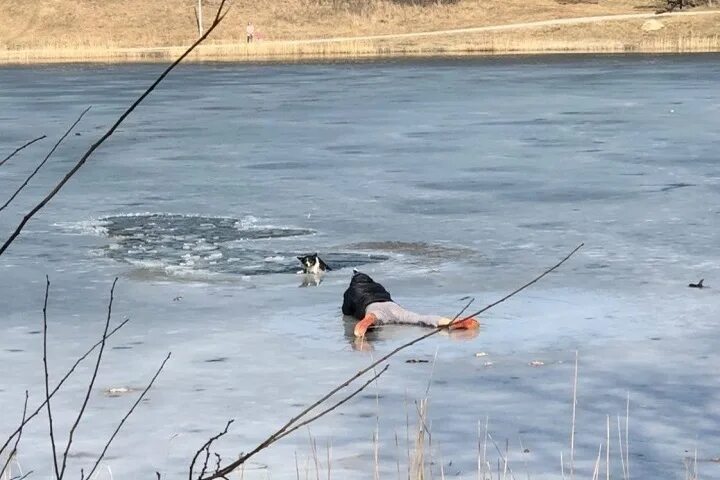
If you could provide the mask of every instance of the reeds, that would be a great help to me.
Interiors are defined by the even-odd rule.
[[[407,419],[405,436],[393,433],[393,448],[396,458],[392,459],[389,451],[383,456],[378,455],[380,440],[378,436],[379,426],[374,426],[372,433],[373,460],[366,470],[367,478],[380,478],[379,474],[387,465],[380,465],[381,457],[397,466],[397,479],[417,480],[444,479],[446,475],[445,466],[454,458],[444,458],[442,454],[443,446],[433,439],[432,420],[430,413],[431,393],[427,389],[419,399],[405,402]],[[602,433],[596,450],[591,451],[584,447],[578,454],[576,435],[571,436],[569,457],[560,452],[561,463],[557,477],[566,480],[577,479],[607,480],[611,478],[630,480],[629,457],[629,430],[630,400],[628,395],[626,404],[619,407],[625,411],[617,415],[617,433],[608,413],[602,421]],[[521,439],[514,445],[507,439],[502,442],[493,437],[491,420],[486,417],[477,422],[477,472],[462,472],[464,478],[476,478],[480,480],[517,480],[534,477],[537,473],[530,471],[525,458],[526,445]],[[317,439],[309,435],[309,452],[301,465],[305,465],[304,478],[301,474],[301,469],[297,466],[297,478],[316,479],[324,478],[331,479],[332,461],[329,452],[323,462],[323,453],[317,447]],[[572,382],[572,413],[568,421],[574,433],[577,419],[578,383],[579,372],[576,362]],[[692,455],[684,458],[685,480],[697,480],[698,451],[695,447]],[[391,478],[395,475],[386,475],[381,478]],[[414,416],[414,422],[409,419]]]
[[[543,36],[527,32],[514,34],[507,33],[449,37],[434,41],[428,38],[412,39],[317,41],[280,41],[247,43],[221,43],[200,45],[186,61],[264,62],[374,58],[393,57],[414,57],[525,54],[576,53],[669,53],[714,52],[720,51],[720,34],[700,35],[689,32],[685,33],[648,36],[644,38],[629,40],[620,36],[616,38],[563,38],[562,34]],[[112,63],[135,62],[166,62],[179,56],[185,48],[178,47],[138,48],[121,48],[110,46],[73,46],[49,45],[42,48],[23,50],[0,49],[0,63],[9,64],[108,62]]]

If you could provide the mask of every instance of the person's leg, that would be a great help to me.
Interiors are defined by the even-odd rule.
[[[433,315],[424,315],[413,312],[396,305],[392,310],[399,323],[406,324],[411,324],[433,328],[449,326],[449,330],[470,329],[474,329],[479,327],[479,323],[473,318],[463,319],[454,321],[450,318]]]
[[[357,323],[354,329],[354,334],[356,337],[360,337],[364,336],[368,328],[372,325],[377,321],[377,317],[371,313],[366,313],[365,317]]]
[[[407,310],[393,302],[379,302],[370,304],[367,308],[365,317],[357,324],[354,331],[356,336],[363,336],[369,327],[374,324],[379,325],[387,324],[410,325],[425,327],[430,328],[435,328],[449,325],[448,330],[471,329],[479,328],[479,323],[476,319],[472,318],[458,320],[453,322],[453,319],[434,315],[423,315]]]
[[[470,329],[474,329],[479,328],[479,322],[474,318],[458,319],[454,321],[450,318],[443,318],[438,322],[438,326],[445,326],[449,325],[449,330]]]

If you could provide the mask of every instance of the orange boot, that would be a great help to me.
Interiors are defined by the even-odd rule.
[[[453,322],[451,318],[444,318],[439,322],[439,326],[445,326],[449,325],[449,330],[471,330],[478,329],[480,325],[478,321],[474,318],[459,318]]]
[[[354,335],[357,337],[361,337],[365,336],[367,329],[377,321],[377,317],[373,314],[366,314],[364,318],[357,323],[354,329]]]

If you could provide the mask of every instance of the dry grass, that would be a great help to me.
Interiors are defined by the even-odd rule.
[[[670,52],[683,51],[718,51],[720,24],[716,15],[663,18],[666,28],[653,32],[644,32],[640,27],[644,20],[611,21],[594,24],[537,27],[498,32],[450,34],[426,37],[332,41],[316,41],[329,38],[412,33],[588,16],[647,13],[654,12],[659,0],[455,0],[446,3],[390,0],[235,0],[230,14],[214,35],[213,43],[202,46],[194,56],[193,60],[284,60],[296,58],[357,57],[392,55],[454,55],[482,53],[607,52],[638,51]],[[194,1],[180,0],[147,1],[139,0],[0,0],[0,62],[132,61],[167,60],[176,56],[181,45],[186,45],[197,36]],[[262,40],[250,45],[244,44],[244,27],[248,20],[253,21]],[[210,15],[218,0],[204,0],[206,16]]]
[[[313,41],[278,41],[258,42],[254,44],[214,42],[200,46],[190,59],[197,61],[279,61],[309,59],[352,58],[395,56],[473,55],[478,54],[587,52],[608,53],[637,52],[707,52],[720,51],[720,13],[695,17],[662,17],[662,30],[646,32],[641,29],[645,19],[601,22],[596,24],[566,25],[494,32],[451,34],[441,36],[317,42]],[[147,48],[124,48],[111,45],[76,47],[65,47],[59,44],[33,49],[0,49],[0,63],[17,63],[87,61],[135,62],[140,61],[168,61],[181,53],[181,47]]]
[[[251,19],[266,40],[283,40],[412,32],[500,24],[557,18],[653,11],[652,0],[603,0],[596,3],[561,4],[553,0],[465,0],[439,5],[433,2],[426,6],[405,4],[398,0],[362,0],[363,9],[351,7],[358,2],[332,0],[235,0],[227,18],[213,37],[224,43],[243,41],[246,22]],[[118,47],[143,47],[176,46],[188,43],[197,33],[194,9],[195,1],[181,0],[0,0],[0,47],[15,49],[42,48],[47,46],[84,47],[103,45]],[[206,17],[214,10],[218,0],[204,0]]]

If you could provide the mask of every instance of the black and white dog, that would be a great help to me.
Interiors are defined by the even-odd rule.
[[[317,253],[311,255],[299,256],[296,258],[302,263],[303,270],[297,273],[307,274],[320,275],[327,271],[333,270],[321,259]]]
[[[300,256],[296,257],[302,263],[302,270],[296,273],[304,275],[300,287],[319,286],[326,271],[332,270],[333,269],[329,266],[316,254]]]

